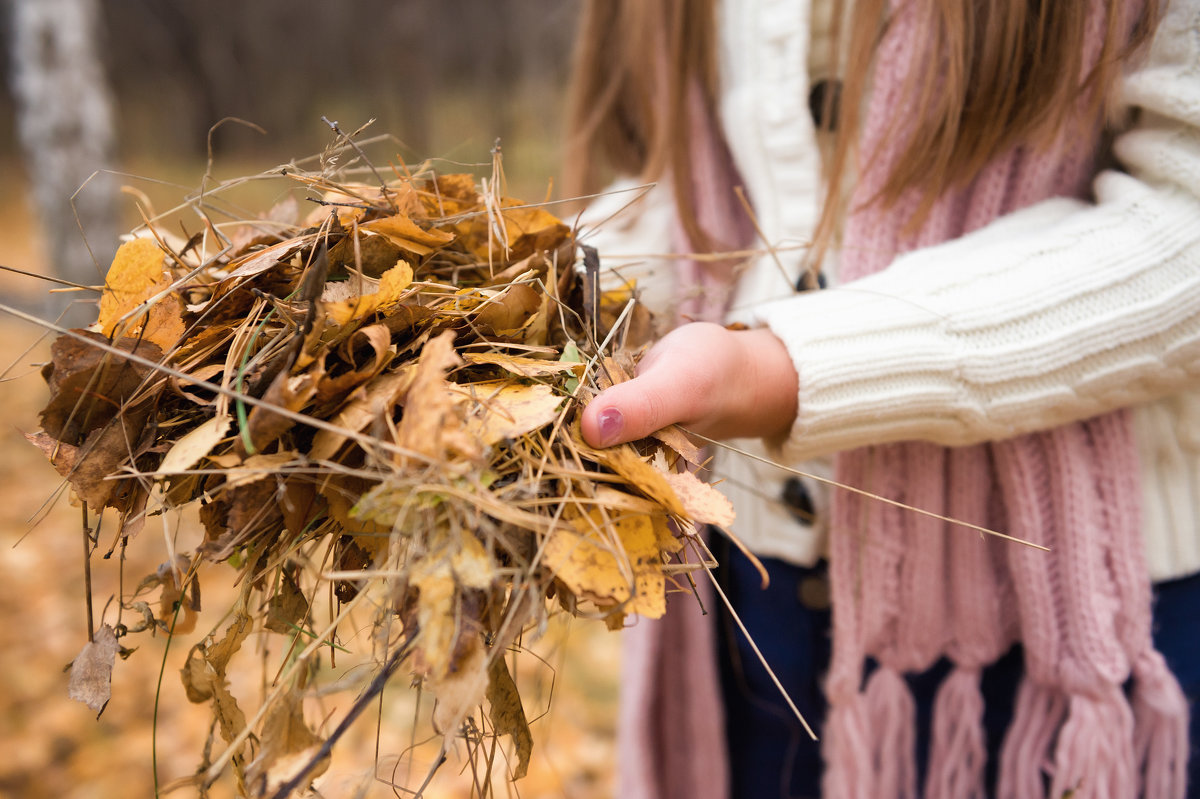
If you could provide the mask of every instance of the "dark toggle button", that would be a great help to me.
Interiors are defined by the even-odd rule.
[[[809,271],[805,270],[801,274],[797,280],[795,290],[801,292],[809,290],[806,284],[806,279]],[[827,280],[823,272],[818,271],[816,276],[818,289],[825,289],[827,286]]]
[[[827,131],[836,131],[840,110],[842,83],[836,79],[822,79],[813,84],[808,99],[809,109],[815,125],[818,130]]]
[[[831,607],[831,589],[827,572],[804,577],[799,583],[797,589],[797,597],[801,604],[810,610],[822,611],[827,610]]]
[[[807,488],[799,478],[792,476],[785,481],[782,493],[783,504],[797,521],[804,524],[811,525],[815,522],[815,507],[811,496]]]

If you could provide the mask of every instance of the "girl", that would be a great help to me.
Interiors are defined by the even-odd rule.
[[[595,0],[585,13],[572,112],[574,192],[590,190],[611,176],[658,184],[624,222],[609,222],[595,234],[602,258],[626,275],[622,254],[713,253],[683,261],[632,259],[681,324],[645,355],[636,378],[596,396],[584,413],[583,434],[597,446],[633,440],[674,422],[711,437],[759,439],[772,458],[787,464],[833,455],[839,482],[1045,546],[1048,552],[972,532],[842,490],[826,498],[813,484],[740,455],[720,453],[714,470],[739,509],[734,531],[766,562],[773,587],[764,595],[747,564],[734,556],[722,569],[725,586],[795,699],[820,723],[822,766],[740,638],[725,638],[687,604],[662,625],[639,623],[628,638],[620,768],[622,797],[816,796],[877,797],[1185,796],[1188,764],[1188,707],[1200,689],[1200,576],[1200,275],[1200,0],[1058,2],[941,0]],[[613,194],[590,217],[609,217]]]

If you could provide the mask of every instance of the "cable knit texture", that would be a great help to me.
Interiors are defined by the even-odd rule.
[[[1044,771],[1053,798],[1075,791],[1078,797],[1183,797],[1186,786],[1187,703],[1150,644],[1150,592],[1141,542],[1136,446],[1127,413],[1119,411],[990,444],[947,450],[929,443],[890,443],[840,454],[836,470],[841,481],[922,508],[1006,529],[1009,534],[1049,547],[1051,552],[981,540],[966,530],[849,493],[835,494],[831,535],[834,647],[827,687],[830,709],[826,724],[824,793],[831,798],[904,799],[917,797],[914,704],[902,675],[927,669],[944,654],[955,666],[936,696],[926,799],[984,796],[981,668],[1019,641],[1025,649],[1026,677],[1000,762],[999,797],[1040,796]],[[848,283],[884,269],[898,253],[957,238],[1007,213],[1051,197],[1079,197],[1088,185],[1096,141],[1066,134],[1045,151],[1016,150],[995,160],[968,186],[942,196],[915,234],[903,232],[921,197],[912,191],[890,208],[869,203],[900,156],[903,143],[894,126],[921,35],[914,2],[896,1],[879,52],[861,145],[869,159],[856,188],[845,236],[841,276]],[[1085,64],[1094,63],[1105,30],[1103,14],[1091,14]],[[1151,699],[1127,701],[1121,687],[1129,679]],[[866,658],[879,664],[863,685]]]

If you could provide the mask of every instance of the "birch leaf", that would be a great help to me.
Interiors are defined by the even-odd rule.
[[[101,296],[98,323],[104,336],[112,336],[119,320],[151,296],[151,290],[163,277],[164,254],[155,241],[145,238],[136,238],[121,245],[116,254],[107,275],[103,292]]]

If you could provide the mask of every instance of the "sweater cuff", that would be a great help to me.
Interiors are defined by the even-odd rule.
[[[947,443],[960,442],[988,430],[993,439],[1013,434],[1002,426],[990,424],[985,414],[971,402],[953,365],[957,361],[954,342],[946,335],[944,317],[936,308],[872,291],[862,280],[852,288],[837,288],[764,307],[757,314],[758,320],[786,343],[799,379],[798,416],[786,442],[777,442],[785,463],[879,442],[922,438]],[[853,320],[853,330],[845,333],[847,320]]]

